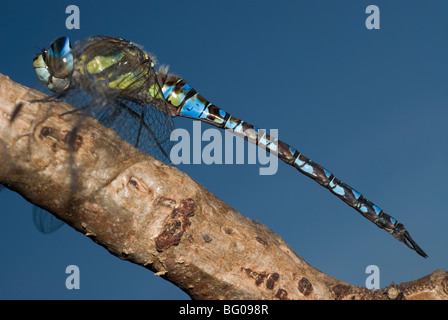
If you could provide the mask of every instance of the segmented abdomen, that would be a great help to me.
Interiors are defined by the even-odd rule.
[[[235,134],[257,145],[274,154],[280,159],[298,170],[329,190],[346,203],[381,228],[388,232],[424,257],[428,256],[414,242],[404,227],[388,214],[384,213],[382,209],[363,197],[362,194],[338,179],[330,172],[323,167],[309,159],[291,146],[269,135],[250,124],[231,115],[208,101],[200,95],[184,80],[175,76],[169,76],[162,89],[165,100],[177,109],[177,115],[200,120],[211,124],[217,127],[230,130]]]

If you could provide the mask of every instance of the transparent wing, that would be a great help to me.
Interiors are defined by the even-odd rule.
[[[166,113],[150,105],[122,99],[116,99],[110,103],[113,107],[105,110],[98,119],[119,134],[121,138],[143,151],[164,162],[171,163],[169,159],[169,153],[173,143],[169,138],[174,127],[172,120]]]
[[[44,234],[48,234],[53,232],[61,228],[65,223],[61,220],[58,219],[53,215],[41,208],[36,206],[33,206],[33,220],[35,225],[40,232]]]
[[[91,95],[80,89],[72,89],[60,97],[53,95],[51,99],[59,99],[68,103],[84,113],[95,118],[101,122],[107,127],[111,128],[119,134],[121,138],[143,151],[166,163],[170,164],[169,155],[173,142],[169,138],[174,127],[171,118],[167,114],[152,106],[141,102],[135,102],[114,97],[108,97],[108,99],[93,99]],[[44,234],[52,233],[63,226],[64,222],[58,219],[48,212],[38,207],[33,206],[33,221],[39,231]],[[39,82],[32,87],[46,94],[51,94],[47,88]],[[84,117],[80,115],[79,118],[80,124]]]
[[[170,136],[174,126],[171,117],[166,113],[150,105],[138,100],[132,101],[114,96],[94,99],[91,95],[81,89],[72,89],[64,93],[66,94],[62,97],[58,98],[64,101],[75,107],[80,111],[98,120],[105,126],[114,130],[121,138],[142,151],[166,163],[171,164],[169,157],[169,153],[173,144],[170,140]],[[84,120],[81,114],[79,120]]]
[[[52,233],[62,227],[65,223],[54,216],[48,212],[36,206],[33,206],[33,220],[35,225],[40,232],[44,234]],[[0,184],[0,193],[5,187]]]

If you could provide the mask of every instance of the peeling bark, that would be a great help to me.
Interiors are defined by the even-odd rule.
[[[382,299],[448,299],[448,273],[440,269],[421,279],[372,291],[354,286],[329,276],[314,268],[295,253],[280,237],[263,225],[243,216],[179,170],[164,164],[141,152],[122,140],[112,131],[105,128],[94,119],[84,117],[81,123],[77,114],[59,115],[73,108],[61,102],[29,103],[30,100],[43,98],[42,94],[10,81],[7,77],[0,75],[0,183],[17,192],[31,202],[49,211],[118,257],[143,266],[176,285],[195,299]]]

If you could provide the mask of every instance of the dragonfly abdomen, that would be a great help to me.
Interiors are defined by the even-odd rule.
[[[177,109],[178,116],[191,118],[206,122],[220,128],[231,130],[235,134],[276,155],[279,159],[292,166],[324,187],[328,189],[335,195],[380,228],[385,230],[424,257],[428,257],[425,252],[414,242],[402,224],[398,223],[396,219],[387,214],[383,210],[367,199],[360,193],[337,178],[330,172],[323,167],[303,155],[292,147],[250,124],[233,116],[211,103],[200,95],[184,80],[176,76],[170,76],[162,87],[162,91],[166,101]]]

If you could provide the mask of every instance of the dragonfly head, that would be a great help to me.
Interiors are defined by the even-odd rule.
[[[61,92],[69,86],[74,63],[73,60],[73,54],[71,45],[68,37],[60,37],[51,43],[50,48],[41,51],[43,52],[33,59],[33,66],[35,70],[36,74],[40,81],[44,83],[49,89],[55,92]]]

